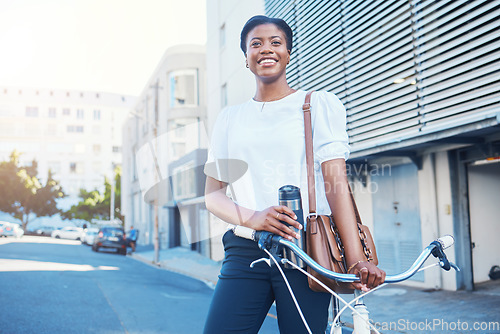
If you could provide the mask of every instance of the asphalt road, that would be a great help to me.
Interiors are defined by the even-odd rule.
[[[18,239],[0,239],[0,333],[163,333],[201,333],[213,290],[204,283],[188,277],[150,266],[128,257],[109,252],[92,253],[91,248],[74,241],[28,236]],[[261,333],[277,333],[275,322],[270,319],[265,322]]]

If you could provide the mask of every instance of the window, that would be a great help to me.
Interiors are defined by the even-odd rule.
[[[193,162],[190,162],[173,170],[173,181],[175,196],[175,200],[183,199],[196,196],[196,178],[194,164]]]
[[[84,131],[84,127],[79,125],[68,125],[67,128],[67,132],[70,133],[83,133]]]
[[[70,173],[77,174],[83,174],[84,170],[83,167],[83,163],[79,162],[70,162]]]
[[[94,110],[93,113],[93,119],[96,120],[100,120],[101,118],[101,111],[99,110]]]
[[[79,119],[83,119],[84,117],[84,110],[82,109],[77,109],[77,118]]]
[[[68,108],[63,108],[62,110],[62,114],[65,116],[69,116],[70,114],[70,109]]]
[[[56,108],[49,108],[48,113],[48,117],[51,118],[56,118]]]
[[[93,151],[95,155],[96,153],[96,155],[101,153],[101,145],[99,144],[94,144],[93,147]]]
[[[121,151],[121,147],[119,146],[113,146],[112,150],[114,154],[115,153],[120,153]]]
[[[38,117],[38,107],[26,107],[26,114],[25,112],[26,117]]]
[[[190,70],[183,70],[175,71],[171,72],[169,76],[170,88],[170,107],[198,106],[198,79],[197,70],[192,69]]]

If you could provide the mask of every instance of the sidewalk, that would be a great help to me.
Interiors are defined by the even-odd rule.
[[[476,290],[471,292],[461,291],[426,290],[409,287],[399,284],[394,284],[382,288],[365,297],[365,303],[368,307],[371,318],[381,333],[493,333],[500,334],[500,280],[483,283],[476,286]],[[209,259],[196,252],[180,247],[171,249],[161,250],[159,255],[160,261],[159,267],[201,280],[212,286],[216,285],[221,263]],[[147,247],[139,246],[136,253],[130,256],[146,263],[153,264],[154,251],[152,246]],[[352,322],[351,311],[347,310],[343,314],[342,318],[348,328]],[[350,295],[340,295],[347,300],[353,299]],[[438,268],[428,269],[437,270]]]
[[[216,285],[222,262],[221,263],[214,261],[196,252],[183,247],[177,247],[175,248],[159,250],[159,267],[165,269],[201,280],[212,286]],[[152,264],[153,266],[155,254],[153,246],[137,246],[136,252],[131,254],[130,256],[145,263]]]

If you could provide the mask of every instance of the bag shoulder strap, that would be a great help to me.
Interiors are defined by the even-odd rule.
[[[315,181],[314,167],[313,146],[312,126],[311,115],[311,96],[314,91],[309,91],[306,95],[304,103],[302,108],[304,115],[304,131],[305,137],[306,159],[307,180],[308,186],[309,210],[310,214],[316,214],[316,204]],[[351,188],[348,182],[348,188],[353,206],[357,222],[361,224],[362,223],[360,217],[352,192]]]
[[[310,102],[313,91],[309,91],[306,95],[304,105],[303,103],[304,123],[305,144],[306,156],[306,163],[307,175],[308,189],[309,209],[309,213],[312,214],[316,213],[315,178],[314,171],[313,148],[312,126],[311,117],[311,106]]]

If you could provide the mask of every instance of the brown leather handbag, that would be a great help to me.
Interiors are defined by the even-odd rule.
[[[310,103],[312,91],[307,93],[303,107],[306,150],[306,155],[309,207],[309,214],[306,220],[306,251],[309,256],[322,266],[329,270],[340,273],[347,273],[348,268],[344,254],[344,247],[334,220],[332,215],[317,215],[316,210],[315,182],[314,169],[312,128],[311,117],[311,105]],[[362,224],[352,192],[349,183],[348,186],[356,218],[360,241],[367,261],[378,264],[378,260],[372,236],[368,228]],[[307,271],[337,293],[352,293],[353,287],[351,283],[340,283],[334,280],[326,278],[308,267]],[[324,288],[311,278],[308,278],[309,286],[313,291],[323,292],[327,292]]]

